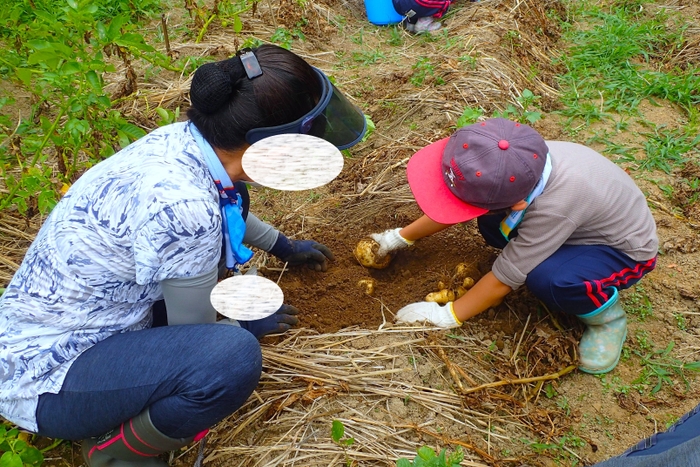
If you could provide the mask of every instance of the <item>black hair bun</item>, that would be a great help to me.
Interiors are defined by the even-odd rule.
[[[233,90],[232,87],[232,82],[230,74],[216,63],[208,63],[199,67],[195,72],[192,81],[190,91],[190,97],[193,107],[205,114],[212,114],[221,108],[224,104],[228,102]]]

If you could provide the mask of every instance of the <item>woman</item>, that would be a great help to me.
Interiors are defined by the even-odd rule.
[[[46,220],[0,302],[0,414],[21,427],[48,437],[83,441],[83,453],[88,466],[163,466],[157,455],[184,446],[240,407],[256,387],[261,371],[261,353],[257,338],[272,332],[283,332],[297,322],[295,308],[284,305],[271,317],[234,326],[218,324],[208,294],[217,282],[220,258],[233,270],[253,255],[243,243],[266,250],[291,265],[304,264],[322,272],[333,255],[328,248],[315,242],[290,240],[248,212],[246,182],[252,182],[242,169],[241,156],[249,145],[267,136],[283,133],[309,133],[328,140],[342,149],[357,143],[364,132],[364,116],[339,93],[325,75],[294,54],[277,46],[265,45],[224,61],[204,65],[197,70],[191,84],[189,121],[161,127],[90,169],[75,183]],[[151,326],[159,309],[163,314],[161,325]]]

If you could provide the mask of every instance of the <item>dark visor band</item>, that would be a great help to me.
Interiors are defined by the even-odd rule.
[[[346,149],[360,142],[366,131],[367,123],[364,115],[360,109],[349,101],[331,82],[327,76],[317,68],[313,67],[322,87],[322,95],[315,107],[309,112],[295,121],[285,124],[272,127],[255,128],[248,131],[245,138],[250,145],[262,139],[273,135],[295,133],[308,134],[319,137],[333,144],[340,149]]]

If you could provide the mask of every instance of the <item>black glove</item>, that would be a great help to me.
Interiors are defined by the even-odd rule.
[[[311,240],[290,240],[280,232],[278,238],[275,244],[269,252],[270,253],[292,266],[307,264],[309,268],[319,271],[327,271],[327,259],[333,260],[334,257],[330,249],[324,245]]]
[[[238,320],[241,327],[247,330],[259,339],[268,334],[279,333],[284,333],[294,325],[298,324],[298,319],[296,316],[298,313],[298,309],[292,306],[283,304],[275,313],[267,317],[261,319],[250,321],[246,321]]]

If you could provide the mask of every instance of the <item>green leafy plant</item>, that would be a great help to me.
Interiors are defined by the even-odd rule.
[[[623,307],[628,314],[636,316],[640,321],[644,321],[649,317],[653,315],[653,307],[646,291],[643,286],[637,284],[632,289],[632,290],[625,295],[625,299],[623,303]]]
[[[362,142],[364,142],[368,140],[375,130],[376,128],[375,124],[370,117],[366,114],[365,113],[365,118],[367,126],[367,129],[361,141]]]
[[[421,57],[412,67],[413,73],[409,80],[414,86],[421,86],[427,77],[432,76],[434,79],[435,83],[439,85],[444,84],[444,80],[435,74],[434,66],[430,62],[429,58],[425,57]]]
[[[347,448],[351,446],[355,443],[355,439],[351,437],[345,437],[345,427],[343,423],[339,420],[333,420],[331,430],[331,438],[333,442],[342,448],[345,454],[346,465],[349,467],[353,465],[352,461],[349,457],[347,453]]]
[[[180,108],[178,107],[173,111],[158,106],[155,110],[160,118],[158,122],[158,126],[162,126],[174,123],[178,120],[180,113]]]
[[[141,15],[155,14],[160,3],[152,0],[135,0],[131,2],[116,0],[31,0],[11,0],[0,12],[0,39],[14,44],[0,58],[0,75],[31,96],[31,109],[14,124],[0,118],[0,161],[7,191],[0,195],[0,210],[13,206],[21,213],[29,215],[38,212],[47,213],[58,199],[57,186],[70,181],[86,168],[103,159],[146,133],[143,129],[127,121],[121,113],[113,108],[114,103],[134,93],[138,86],[132,62],[140,59],[160,68],[175,69],[169,57],[148,44],[140,29]],[[125,71],[121,88],[109,97],[104,89],[103,74],[117,71],[115,63],[121,62]],[[57,174],[50,170],[52,166],[57,168]],[[9,99],[0,104],[11,104]]]
[[[461,115],[457,120],[456,124],[456,128],[460,128],[474,123],[484,114],[483,110],[479,108],[465,107]]]
[[[44,458],[41,451],[21,438],[21,434],[19,429],[3,424],[0,427],[0,451],[2,454],[0,457],[0,466],[5,467],[38,467],[42,465]]]
[[[396,462],[396,467],[458,467],[464,458],[464,456],[460,446],[452,453],[449,456],[446,449],[442,449],[439,454],[434,450],[428,446],[418,447],[417,454],[412,461],[411,459],[401,458]]]
[[[271,41],[288,50],[290,50],[292,46],[293,40],[305,40],[305,36],[299,27],[298,27],[291,31],[283,27],[280,27],[275,30],[270,39]]]
[[[519,121],[521,123],[533,124],[542,118],[542,112],[534,104],[541,98],[528,89],[524,89],[521,95],[516,99],[519,104],[519,108],[512,104],[508,105],[505,110],[498,112],[494,112],[493,117],[500,117]]]

